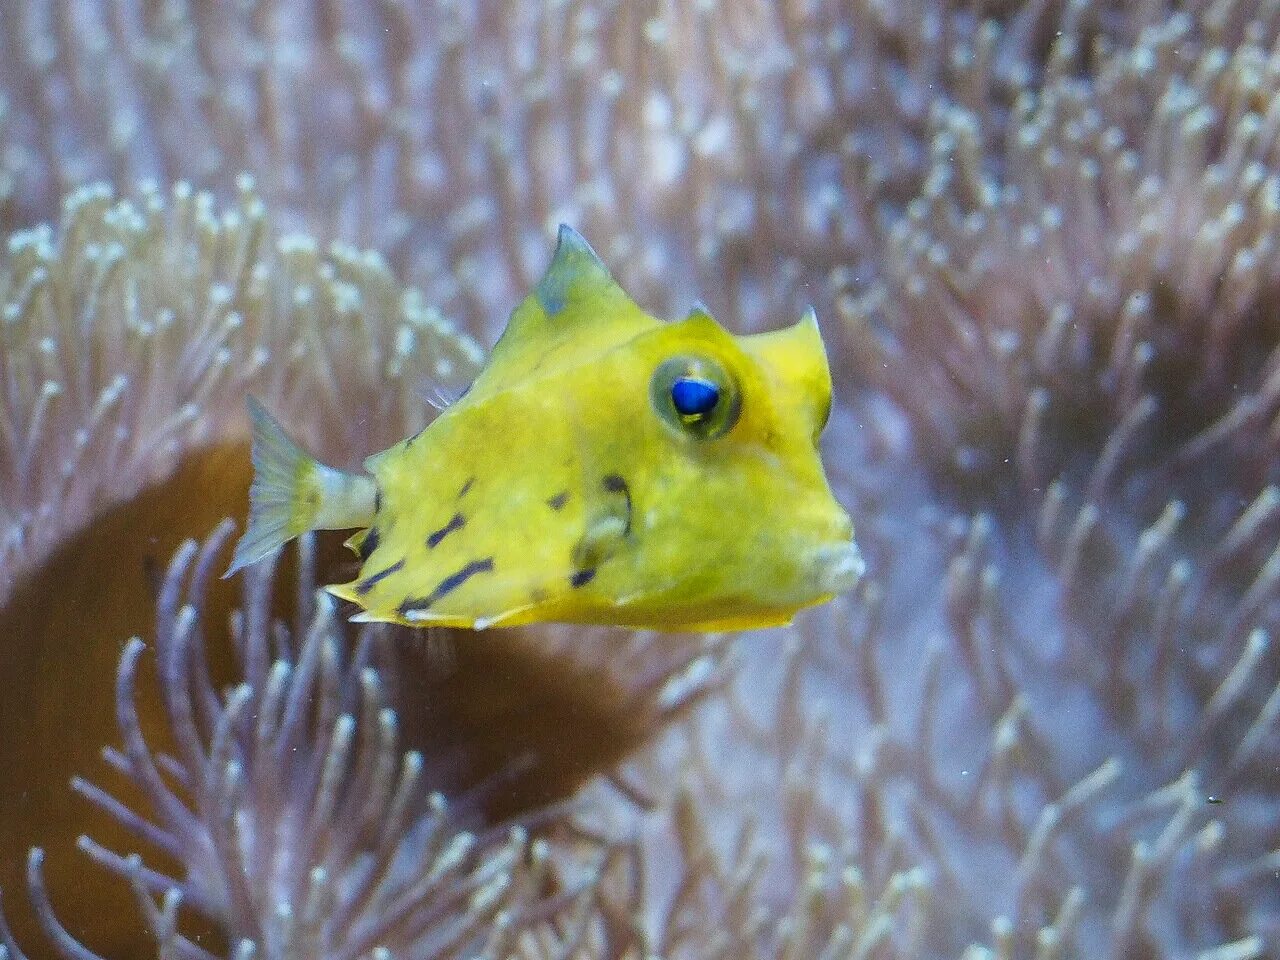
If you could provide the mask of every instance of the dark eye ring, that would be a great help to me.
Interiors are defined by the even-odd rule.
[[[737,382],[719,361],[708,356],[684,355],[669,358],[661,363],[655,371],[651,384],[651,401],[662,420],[680,433],[700,441],[711,440],[724,435],[735,425],[740,412],[741,398]]]

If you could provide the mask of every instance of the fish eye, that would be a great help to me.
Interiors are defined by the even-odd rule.
[[[735,381],[718,362],[708,357],[692,356],[677,356],[664,361],[656,370],[651,383],[651,401],[663,420],[683,433],[699,440],[713,439],[727,433],[736,422],[740,411],[740,396]]]
[[[676,411],[683,417],[706,416],[712,412],[719,400],[720,394],[719,388],[712,382],[697,377],[687,376],[676,379],[671,388],[671,398]]]

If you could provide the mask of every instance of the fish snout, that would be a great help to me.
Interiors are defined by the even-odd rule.
[[[865,572],[866,566],[856,542],[849,540],[842,543],[823,546],[815,550],[812,559],[812,569],[815,582],[820,593],[838,594],[845,592],[855,587]]]

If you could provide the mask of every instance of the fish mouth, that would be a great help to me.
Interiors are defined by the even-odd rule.
[[[846,592],[856,586],[865,573],[866,564],[856,543],[851,540],[843,543],[821,547],[814,552],[812,563],[815,580],[819,592],[826,594],[838,594]]]

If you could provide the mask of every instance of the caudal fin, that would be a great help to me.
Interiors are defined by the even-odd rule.
[[[250,491],[250,512],[246,530],[236,546],[231,564],[223,578],[272,554],[287,542],[313,527],[320,507],[321,494],[320,465],[293,441],[259,401],[248,396],[247,403],[252,425],[252,461],[254,473]]]

